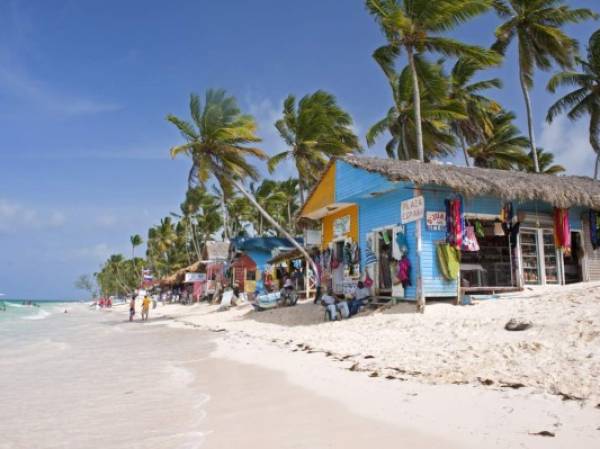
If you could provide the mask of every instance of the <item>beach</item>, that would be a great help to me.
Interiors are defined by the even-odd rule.
[[[366,447],[525,448],[595,448],[600,434],[600,409],[598,405],[600,284],[581,284],[561,289],[536,289],[464,307],[430,303],[424,315],[415,314],[413,304],[400,304],[338,322],[323,322],[323,308],[309,303],[257,314],[248,305],[223,311],[212,305],[158,305],[148,322],[128,323],[126,306],[94,311],[83,305],[71,306],[68,315],[49,309],[43,319],[16,321],[1,327],[3,340],[14,339],[0,350],[0,380],[4,393],[0,415],[1,449],[30,448],[227,448],[231,447],[292,448],[362,448]],[[533,327],[523,332],[506,332],[504,325],[512,316],[532,320]]]
[[[394,447],[399,441],[420,449],[442,444],[450,448],[444,441],[392,424],[365,417],[347,408],[344,404],[292,383],[280,371],[270,370],[253,363],[243,363],[214,356],[217,337],[211,332],[169,327],[167,320],[156,318],[144,324],[140,322],[128,323],[122,309],[95,311],[84,305],[67,305],[68,315],[58,306],[33,315],[39,318],[3,324],[0,330],[5,344],[0,352],[0,383],[3,392],[0,419],[0,449],[61,448],[85,449],[89,448],[130,449],[265,447],[270,448],[322,448],[339,447],[360,448],[373,443],[383,447]]]

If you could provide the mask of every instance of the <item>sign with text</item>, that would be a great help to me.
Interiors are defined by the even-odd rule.
[[[427,229],[431,231],[442,231],[446,230],[446,213],[443,211],[427,211],[426,217]]]
[[[206,281],[206,274],[204,273],[186,273],[184,282],[187,283],[201,282]]]
[[[410,223],[423,218],[425,210],[425,204],[423,196],[417,196],[401,203],[401,224],[405,224]]]

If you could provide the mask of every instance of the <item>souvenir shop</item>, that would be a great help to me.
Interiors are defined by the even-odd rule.
[[[345,285],[360,279],[373,289],[374,294],[411,300],[458,297],[465,292],[500,292],[532,285],[563,284],[600,279],[600,182],[585,177],[548,175],[420,162],[349,156],[332,160],[299,213],[299,217],[322,224],[323,240],[317,258],[324,286],[343,292]],[[406,203],[420,213],[405,221],[402,210]],[[341,218],[351,210],[357,211],[350,219],[351,233]],[[360,269],[355,262],[360,259]]]
[[[332,289],[335,294],[348,294],[355,288],[360,276],[360,252],[358,240],[358,211],[356,206],[349,206],[334,212],[323,218],[322,225],[323,240],[321,246],[313,251],[313,259],[320,272],[321,285],[326,289]]]
[[[529,211],[527,204],[517,212],[514,202],[504,202],[498,214],[488,214],[465,212],[464,200],[459,195],[445,201],[446,239],[438,244],[437,251],[440,270],[445,278],[449,280],[460,278],[460,287],[465,291],[500,290],[532,285],[561,284],[583,281],[583,267],[582,232],[578,229],[571,229],[571,223],[580,221],[569,216],[576,216],[577,212],[570,214],[568,209],[546,207],[543,213],[538,210]]]
[[[406,225],[395,225],[375,229],[367,234],[364,281],[368,288],[373,288],[377,295],[397,297],[404,297],[404,290],[411,285],[411,269],[412,265],[408,253],[408,245],[406,235]]]
[[[498,214],[490,214],[471,212],[465,212],[465,202],[459,194],[445,200],[446,239],[438,244],[437,253],[441,273],[448,281],[459,278],[460,286],[465,291],[492,288],[513,288],[518,286],[518,263],[516,250],[520,225],[514,218],[512,203],[505,203]]]

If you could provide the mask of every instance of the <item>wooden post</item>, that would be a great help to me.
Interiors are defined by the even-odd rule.
[[[415,223],[416,229],[416,240],[417,248],[416,246],[417,262],[417,279],[416,292],[417,310],[420,314],[425,312],[426,301],[424,291],[422,268],[421,264],[422,242],[422,219],[418,219]],[[421,195],[421,191],[419,187],[414,190],[414,196],[416,197]]]

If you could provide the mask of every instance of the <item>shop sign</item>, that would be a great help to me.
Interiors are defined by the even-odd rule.
[[[186,273],[185,276],[184,282],[187,283],[201,282],[206,281],[206,274],[204,273]]]
[[[442,231],[446,230],[446,213],[443,211],[428,211],[426,217],[427,229],[431,231]]]
[[[321,230],[305,230],[304,240],[306,248],[307,247],[316,246],[320,246],[322,242],[322,234]]]
[[[423,196],[417,196],[401,203],[401,224],[405,224],[413,222],[423,218],[425,210],[425,204]]]
[[[333,225],[333,232],[334,238],[342,237],[350,233],[350,228],[351,216],[347,215],[334,220]]]

